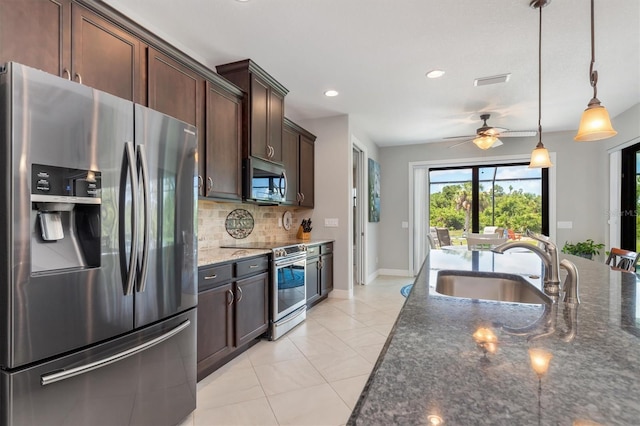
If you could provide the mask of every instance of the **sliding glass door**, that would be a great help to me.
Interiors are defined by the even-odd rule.
[[[511,238],[521,234],[527,229],[549,235],[548,212],[548,169],[530,169],[527,164],[501,164],[497,165],[467,166],[458,168],[429,168],[429,226],[435,228],[448,228],[454,245],[457,238],[464,238],[464,234],[470,232],[481,232],[489,227],[504,229]]]
[[[620,240],[621,248],[629,250],[636,251],[640,248],[640,225],[638,212],[640,211],[640,144],[636,144],[622,150],[622,156],[621,208],[621,238]]]

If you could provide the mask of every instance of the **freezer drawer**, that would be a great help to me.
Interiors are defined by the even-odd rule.
[[[176,425],[196,407],[196,308],[162,322],[87,350],[69,355],[16,372],[0,372],[0,425]],[[83,373],[85,367],[96,367]],[[106,361],[112,361],[105,365],[101,365]]]

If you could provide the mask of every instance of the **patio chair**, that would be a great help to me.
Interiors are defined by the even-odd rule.
[[[444,246],[448,246],[452,245],[448,228],[442,228],[436,227],[436,234],[438,239],[439,247],[441,248]]]

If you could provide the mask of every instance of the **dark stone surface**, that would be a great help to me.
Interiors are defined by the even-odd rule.
[[[555,330],[535,328],[527,335],[513,335],[497,324],[518,328],[533,324],[544,314],[543,306],[460,299],[434,294],[437,269],[481,270],[522,274],[527,277],[541,274],[541,263],[533,253],[507,253],[503,255],[486,252],[440,251],[433,250],[427,258],[348,423],[354,425],[429,424],[428,415],[437,415],[448,425],[502,424],[507,425],[571,425],[580,420],[609,425],[640,425],[640,285],[635,274],[612,270],[604,264],[572,256],[560,255],[576,263],[580,277],[580,304],[577,311],[577,331],[574,339],[567,342],[570,308],[559,302],[551,317],[555,317]],[[499,341],[497,352],[485,357],[471,336],[479,326],[492,327]],[[549,371],[540,380],[531,367],[528,352],[529,347],[540,347],[552,353]],[[531,337],[544,331],[554,331],[546,336]],[[539,285],[539,280],[529,280]]]

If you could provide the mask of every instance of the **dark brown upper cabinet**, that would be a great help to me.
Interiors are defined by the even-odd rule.
[[[86,8],[69,0],[26,0],[22,1],[0,0],[0,62],[14,61],[69,79],[132,101],[142,102],[146,101],[141,83],[141,77],[145,72],[141,58],[144,54],[138,39],[111,22],[97,15]]]
[[[200,150],[202,159],[200,163],[203,167],[200,174],[201,196],[226,200],[242,201],[242,108],[243,94],[241,90],[221,78],[215,81],[207,81],[205,141],[204,147]]]
[[[200,130],[202,125],[202,117],[204,109],[204,78],[192,70],[181,64],[172,58],[160,52],[153,48],[149,48],[148,57],[148,106],[153,109],[195,126]]]
[[[284,109],[284,98],[289,91],[250,59],[217,66],[217,72],[242,89],[246,94],[243,106],[244,117],[243,122],[243,157],[253,156],[278,163],[282,163],[282,148]]]
[[[287,175],[287,187],[286,204],[295,205],[312,208],[314,207],[314,145],[316,137],[312,134],[285,117],[284,121],[282,150],[283,156],[283,162]]]

